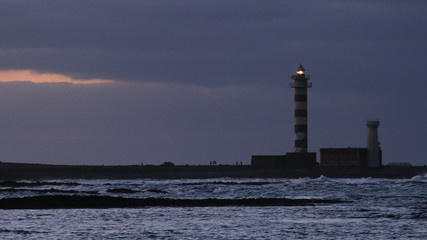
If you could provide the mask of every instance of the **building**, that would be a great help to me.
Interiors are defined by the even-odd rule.
[[[320,165],[323,166],[350,167],[382,167],[382,151],[380,145],[378,141],[378,132],[379,120],[371,121],[367,120],[366,125],[368,127],[367,142],[367,148],[320,148]]]
[[[352,148],[324,148],[320,149],[320,162],[321,166],[344,166],[348,167],[355,166],[367,166],[367,148]]]
[[[381,167],[382,165],[382,153],[379,141],[378,140],[378,131],[379,121],[377,120],[369,120],[365,122],[368,129],[367,142],[367,150],[368,166],[371,167]]]
[[[314,166],[318,165],[316,159],[316,153],[312,152],[302,153],[295,153],[289,152],[284,155],[253,155],[251,161],[251,165],[257,167],[281,167],[302,166]]]
[[[252,155],[251,162],[251,166],[260,167],[274,167],[287,165],[285,163],[286,155]]]
[[[308,98],[307,89],[313,86],[309,80],[311,76],[306,73],[302,63],[298,68],[295,74],[291,76],[290,87],[295,89],[294,94],[294,131],[295,135],[294,140],[294,152],[287,152],[286,155],[253,155],[251,159],[251,165],[259,167],[301,166],[313,166],[317,165],[316,156],[316,152],[308,152],[308,107],[307,102]],[[367,120],[366,125],[368,129],[367,140],[367,148],[324,148],[320,149],[320,166],[326,166],[353,167],[382,167],[382,152],[378,138],[378,132],[379,120]]]

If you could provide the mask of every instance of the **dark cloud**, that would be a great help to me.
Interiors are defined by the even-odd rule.
[[[426,1],[267,1],[68,1],[47,1],[0,1],[0,70],[23,69],[68,75],[80,79],[99,78],[117,80],[117,85],[78,86],[67,84],[51,85],[1,84],[0,104],[2,136],[0,140],[6,150],[2,158],[39,162],[56,162],[131,163],[143,161],[159,162],[172,159],[184,163],[203,163],[215,160],[227,162],[249,159],[250,154],[277,154],[292,150],[292,89],[288,88],[289,77],[301,61],[312,75],[313,87],[310,91],[310,148],[348,145],[362,147],[365,143],[365,118],[378,117],[381,121],[380,132],[386,161],[411,161],[424,164],[421,142],[426,133],[424,108],[427,98],[423,91],[427,50],[425,40],[427,36],[425,12]]]
[[[380,48],[388,45],[387,50],[391,48],[402,51],[411,50],[413,43],[423,44],[426,37],[424,11],[426,4],[422,2],[408,3],[373,1],[316,1],[301,3],[285,3],[281,1],[272,1],[267,4],[261,1],[230,2],[204,1],[96,1],[83,1],[63,2],[59,1],[21,2],[11,1],[2,4],[2,56],[1,65],[3,69],[12,68],[28,68],[44,71],[52,71],[80,76],[142,81],[149,79],[157,81],[200,84],[205,85],[259,83],[275,84],[283,77],[281,69],[292,67],[299,61],[309,62],[314,65],[319,62],[330,68],[337,62],[351,62],[340,67],[350,71],[352,59],[357,58],[359,63],[381,53],[363,50]],[[387,61],[388,57],[383,55],[382,60]]]

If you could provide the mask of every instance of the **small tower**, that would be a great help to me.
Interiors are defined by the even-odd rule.
[[[367,144],[367,157],[368,167],[381,167],[382,165],[382,155],[380,145],[378,139],[378,131],[379,121],[375,120],[369,120],[365,122],[368,129]]]
[[[294,127],[295,135],[294,148],[296,153],[306,153],[308,150],[308,141],[307,112],[307,88],[312,87],[312,83],[307,81],[310,79],[310,75],[305,74],[305,70],[301,63],[297,70],[295,75],[290,76],[293,81],[291,81],[290,87],[295,89],[294,99],[295,105],[294,115],[295,119]]]

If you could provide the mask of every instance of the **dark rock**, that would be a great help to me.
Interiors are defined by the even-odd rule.
[[[157,193],[167,193],[167,191],[155,189],[149,189],[146,191],[150,192]]]
[[[134,190],[123,188],[116,188],[112,189],[107,189],[107,192],[112,193],[122,193],[129,194],[135,193],[139,192]]]
[[[213,182],[201,182],[185,183],[179,184],[182,185],[190,185],[190,186],[214,184],[215,185],[256,185],[265,185],[272,184],[269,182],[229,182],[219,181],[215,181]]]
[[[211,184],[224,185],[263,185],[272,184],[269,182],[226,182],[220,181],[216,181]]]
[[[0,187],[28,187],[47,186],[77,186],[81,184],[74,182],[38,182],[40,181],[34,182],[26,182],[8,181],[4,181],[0,182]]]
[[[79,194],[98,194],[98,192],[96,191],[85,191],[67,190],[61,190],[50,188],[52,189],[32,189],[14,188],[8,188],[4,189],[0,189],[0,192],[30,192],[42,194],[47,193],[60,193]]]
[[[90,196],[68,195],[57,195],[55,196],[42,196],[18,198],[12,198],[0,199],[0,209],[44,209],[77,208],[135,208],[156,206],[177,207],[213,207],[236,206],[310,206],[322,204],[329,204],[344,203],[349,201],[334,200],[332,199],[327,200],[323,199],[297,199],[275,198],[258,198],[236,199],[179,199],[157,198],[146,198],[142,199],[136,198],[130,198],[103,196]]]

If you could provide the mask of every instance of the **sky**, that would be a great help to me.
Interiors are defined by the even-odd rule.
[[[427,82],[427,17],[427,1],[365,0],[244,1],[170,0],[141,1],[137,0],[87,0],[61,1],[51,0],[29,1],[0,0],[0,162],[100,165],[159,164],[166,161],[182,164],[208,165],[213,160],[219,164],[250,163],[251,155],[282,154],[293,151],[293,90],[289,85],[292,76],[301,62],[310,75],[313,87],[308,90],[308,131],[309,151],[319,152],[319,148],[338,147],[365,147],[367,138],[366,119],[380,119],[378,132],[383,152],[383,162],[409,162],[415,165],[427,165]]]

